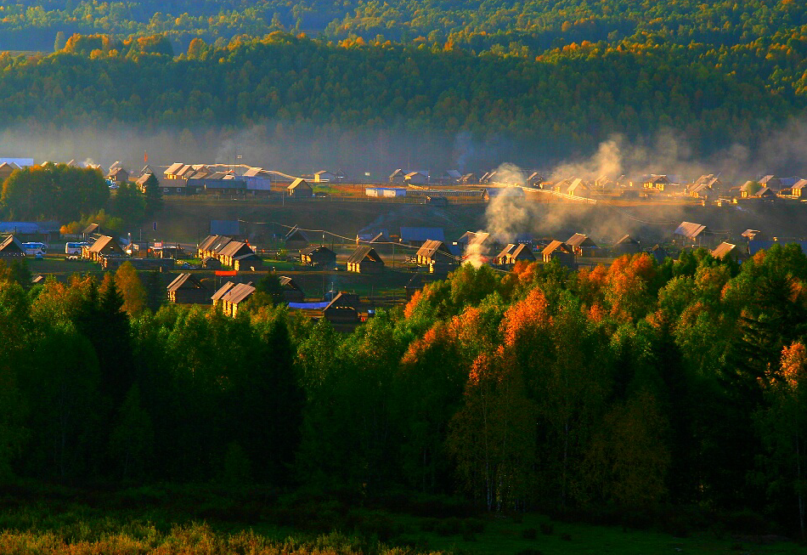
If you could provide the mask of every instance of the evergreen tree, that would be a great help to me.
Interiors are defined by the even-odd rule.
[[[162,209],[163,205],[162,193],[158,179],[152,174],[150,174],[144,185],[145,191],[145,214],[148,218],[152,217]]]

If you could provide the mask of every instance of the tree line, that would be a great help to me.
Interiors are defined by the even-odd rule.
[[[664,506],[754,511],[795,532],[803,524],[804,478],[807,360],[807,258],[796,245],[774,247],[742,264],[714,259],[704,250],[684,252],[679,261],[658,264],[647,254],[624,256],[610,265],[570,272],[556,265],[520,264],[508,275],[466,266],[417,293],[404,308],[381,312],[349,335],[336,333],[324,319],[316,323],[273,304],[272,283],[234,320],[209,307],[162,306],[155,313],[147,308],[150,275],[139,275],[126,265],[100,282],[76,275],[66,285],[51,279],[28,290],[19,267],[5,269],[0,287],[0,326],[5,342],[0,354],[1,395],[0,458],[5,475],[76,481],[220,481],[346,489],[368,495],[390,490],[436,494],[460,494],[489,511],[651,509]]]
[[[419,39],[468,45],[481,50],[513,43],[534,48],[548,48],[584,41],[615,40],[655,33],[683,45],[692,42],[728,45],[751,42],[784,29],[792,29],[807,24],[807,10],[801,3],[793,1],[774,2],[752,1],[739,3],[721,0],[707,4],[693,0],[636,3],[628,0],[597,0],[592,2],[535,0],[515,2],[505,0],[464,2],[443,0],[390,0],[383,2],[316,0],[259,0],[251,2],[236,0],[194,2],[187,0],[128,0],[111,2],[30,0],[18,0],[3,7],[3,16],[0,22],[0,40],[7,40],[9,50],[48,49],[57,34],[56,47],[62,47],[64,35],[101,33],[124,37],[163,34],[182,47],[196,37],[212,42],[242,35],[259,36],[275,30],[302,31],[332,39],[357,37],[407,42]]]
[[[141,192],[135,183],[122,183],[110,196],[110,189],[99,168],[83,168],[62,164],[46,163],[16,170],[0,185],[0,217],[20,221],[56,221],[64,224],[62,233],[78,233],[90,223],[98,223],[108,230],[121,232],[126,226],[136,226],[162,209],[162,195],[158,180],[152,174],[144,185],[145,192]]]
[[[350,39],[335,43],[276,32],[261,39],[239,38],[220,48],[195,39],[184,54],[174,58],[164,52],[165,42],[158,37],[121,41],[102,36],[76,36],[68,40],[64,50],[51,55],[23,56],[0,55],[0,92],[7,100],[7,108],[0,115],[0,126],[10,126],[34,120],[56,126],[83,124],[109,131],[122,124],[148,129],[212,127],[227,128],[269,126],[271,140],[284,142],[300,133],[319,135],[374,132],[423,134],[427,142],[452,144],[458,133],[466,133],[483,143],[500,143],[500,150],[539,151],[556,158],[590,150],[616,132],[636,140],[646,139],[667,128],[684,132],[695,154],[707,154],[735,143],[754,145],[763,140],[767,129],[803,112],[807,95],[807,34],[760,39],[748,44],[717,47],[705,44],[679,45],[648,36],[644,42],[629,41],[572,44],[531,56],[508,51],[479,55],[448,45],[416,43],[407,46]]]

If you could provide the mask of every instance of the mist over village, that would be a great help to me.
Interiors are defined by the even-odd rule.
[[[793,1],[664,0],[642,5],[627,0],[497,1],[223,0],[0,1],[0,458],[0,553],[80,554],[529,555],[602,553],[797,554],[807,547],[807,6]]]

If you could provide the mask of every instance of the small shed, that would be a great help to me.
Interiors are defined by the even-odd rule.
[[[358,313],[359,301],[358,295],[342,292],[340,292],[326,307],[323,312],[325,319],[332,323],[353,323],[361,321]]]
[[[195,276],[190,273],[181,273],[167,286],[168,298],[169,302],[179,304],[210,304],[210,292]]]
[[[351,255],[347,262],[347,269],[349,272],[362,273],[381,273],[384,269],[384,262],[372,246],[359,246]]]
[[[639,242],[628,234],[626,234],[616,242],[613,248],[613,253],[617,256],[637,254],[641,251],[641,246]]]
[[[313,246],[300,250],[300,256],[301,262],[303,265],[312,267],[333,269],[336,265],[336,254],[330,249],[324,246]]]
[[[313,195],[313,188],[308,183],[308,182],[301,178],[296,178],[289,186],[287,190],[290,197],[299,198],[311,198]]]

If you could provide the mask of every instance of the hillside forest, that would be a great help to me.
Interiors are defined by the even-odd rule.
[[[302,137],[315,137],[324,157],[333,150],[348,158],[360,136],[374,145],[373,156],[384,159],[394,156],[401,137],[418,137],[410,157],[430,166],[458,159],[457,137],[475,146],[476,153],[493,149],[500,164],[502,158],[528,167],[593,152],[599,143],[617,134],[635,142],[647,141],[669,129],[680,135],[693,157],[707,156],[739,144],[755,153],[773,132],[802,119],[807,92],[807,6],[796,1],[714,2],[640,2],[632,0],[493,2],[428,1],[348,2],[267,0],[99,2],[18,1],[0,6],[0,39],[10,51],[0,55],[0,93],[7,100],[0,115],[0,128],[43,133],[79,125],[105,131],[137,128],[155,133],[174,129],[185,143],[211,143],[218,131],[254,130],[262,143],[293,144]],[[48,44],[24,45],[30,39]]]
[[[805,434],[807,430],[807,258],[795,245],[764,250],[740,267],[698,250],[659,265],[647,253],[619,258],[611,265],[571,272],[556,265],[520,265],[508,274],[466,265],[416,294],[405,307],[383,311],[350,334],[336,333],[324,319],[316,323],[273,304],[272,283],[262,283],[248,308],[231,319],[213,307],[165,305],[152,312],[152,277],[125,265],[102,280],[76,275],[67,284],[51,279],[32,287],[24,264],[4,265],[0,274],[0,408],[0,472],[6,481],[13,477],[68,484],[231,483],[348,492],[363,499],[394,491],[434,495],[460,495],[482,511],[510,513],[535,510],[589,514],[621,512],[650,515],[664,507],[693,507],[700,511],[744,510],[797,536],[803,528]]]

